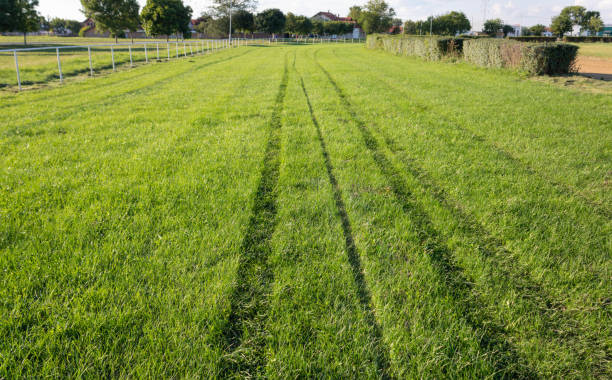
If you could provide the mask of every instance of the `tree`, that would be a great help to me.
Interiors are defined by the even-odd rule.
[[[295,34],[302,36],[308,35],[312,32],[313,28],[313,25],[309,17],[303,16],[297,16],[295,22]]]
[[[182,0],[148,0],[141,13],[142,24],[145,31],[149,36],[156,36],[165,35],[169,40],[169,36],[176,33],[178,38],[178,34],[188,37],[190,36],[189,24],[191,20],[192,11],[191,7],[184,5]]]
[[[358,6],[353,6],[349,8],[349,13],[348,17],[350,17],[353,21],[357,21],[360,19],[362,11],[362,7]]]
[[[58,18],[54,18],[49,21],[49,26],[52,31],[56,34],[60,34],[61,35],[66,34],[69,30],[73,34],[78,33],[81,28],[81,23],[75,20],[70,20]]]
[[[586,27],[587,30],[594,35],[596,35],[604,26],[603,20],[599,16],[595,16],[590,18],[588,23]]]
[[[560,37],[563,37],[564,34],[572,31],[573,27],[573,23],[569,16],[565,15],[560,15],[552,18],[551,28],[552,32],[556,34]]]
[[[391,27],[393,18],[395,15],[394,9],[389,7],[389,5],[383,0],[369,0],[362,10],[357,20],[366,33],[370,34],[373,33],[378,33],[387,32]]]
[[[568,6],[561,11],[560,16],[565,16],[571,21],[572,25],[581,26],[581,29],[585,24],[586,8],[582,6]]]
[[[403,33],[405,34],[414,35],[418,34],[417,23],[411,20],[407,20],[404,24],[404,28]]]
[[[199,32],[204,34],[208,36],[219,38],[225,36],[227,32],[229,25],[229,19],[227,18],[215,19],[211,14],[207,13],[203,13],[196,21],[195,29]]]
[[[267,9],[263,11],[256,16],[256,28],[261,31],[267,33],[274,35],[282,33],[285,27],[285,15],[278,9],[275,8],[271,9]]]
[[[541,24],[537,24],[533,26],[530,29],[531,34],[535,36],[541,36],[546,30],[546,26],[545,26]]]
[[[136,30],[139,24],[139,6],[137,0],[80,0],[83,7],[82,12],[94,21],[97,29],[103,32],[108,32],[115,37],[116,42],[118,42],[118,37],[123,31],[127,29],[131,31]]]
[[[472,28],[469,20],[463,12],[452,11],[452,12],[437,17],[433,19],[433,27],[432,27],[434,34],[445,35],[454,35],[463,33],[468,31]]]
[[[521,27],[521,35],[524,36],[531,36],[532,34],[531,29],[527,27]]]
[[[246,10],[239,10],[234,12],[233,17],[233,25],[234,29],[243,33],[249,32],[253,32],[255,28],[255,20],[254,15],[250,12]]]
[[[313,27],[312,32],[317,35],[320,36],[324,35],[325,33],[325,25],[323,21],[319,20],[314,20],[313,22],[312,20]]]
[[[18,31],[24,34],[24,45],[27,45],[27,33],[40,30],[42,18],[35,9],[38,5],[38,0],[0,0],[0,31]]]
[[[257,0],[213,0],[213,4],[211,7],[211,9],[215,15],[219,18],[227,17],[229,20],[229,38],[230,44],[232,37],[232,30],[233,28],[232,23],[233,13],[237,11],[251,11],[255,9],[257,4]]]
[[[285,32],[290,34],[294,34],[296,29],[296,20],[297,16],[291,12],[288,12],[285,16],[285,21],[284,30]]]
[[[502,28],[502,30],[505,38],[506,37],[507,37],[509,33],[513,33],[515,30],[513,26],[506,24],[504,24]]]
[[[487,20],[484,24],[483,32],[489,35],[490,36],[495,37],[499,31],[503,29],[504,23],[501,19],[498,18],[496,19]]]

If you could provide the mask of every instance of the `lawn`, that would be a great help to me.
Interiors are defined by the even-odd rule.
[[[612,43],[576,43],[575,45],[580,46],[579,53],[580,56],[590,57],[605,58],[612,59]]]
[[[244,47],[134,69],[40,90],[0,93],[0,343],[0,378],[64,377],[471,378],[610,378],[612,374],[611,287],[612,219],[612,99],[609,95],[580,92],[522,78],[514,72],[478,68],[462,63],[430,63],[348,45]]]
[[[212,41],[158,42],[149,42],[148,46],[138,44],[131,46],[127,45],[115,46],[96,46],[91,48],[92,69],[95,75],[109,71],[113,69],[113,58],[115,63],[115,69],[129,67],[159,60],[163,61],[210,52],[223,47],[219,41]],[[46,84],[59,81],[59,72],[56,48],[47,50],[19,51],[17,57],[20,70],[20,78],[22,86],[28,86]],[[78,77],[90,75],[89,56],[88,47],[80,47],[59,49],[62,74],[64,78]],[[7,87],[15,88],[18,84],[16,74],[14,53],[10,51],[0,52],[0,88]],[[0,46],[0,50],[11,49],[10,45]],[[61,46],[51,44],[47,46]]]

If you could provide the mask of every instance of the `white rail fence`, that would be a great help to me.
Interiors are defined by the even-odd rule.
[[[129,67],[134,67],[135,61],[145,63],[167,61],[198,55],[209,54],[225,49],[243,46],[254,46],[288,44],[322,44],[327,43],[346,44],[364,43],[364,39],[300,38],[296,39],[282,38],[260,39],[224,39],[202,40],[141,42],[112,44],[94,44],[88,45],[54,46],[0,50],[0,55],[13,55],[18,91],[23,90],[22,74],[23,64],[20,69],[20,56],[31,54],[43,53],[55,55],[57,62],[56,74],[49,74],[54,78],[59,78],[59,84],[64,82],[65,73],[62,69],[62,53],[66,56],[72,56],[77,52],[87,52],[87,70],[81,68],[78,72],[87,71],[89,76],[93,77],[96,71],[94,65],[94,52],[101,51],[105,54],[110,55],[110,67],[115,72],[118,65],[125,65],[129,63]],[[123,60],[116,57],[117,53],[121,54]],[[41,80],[33,83],[43,83],[49,81]]]

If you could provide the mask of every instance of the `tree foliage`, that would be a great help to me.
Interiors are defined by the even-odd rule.
[[[255,18],[253,14],[247,10],[241,9],[233,12],[233,17],[232,28],[235,30],[243,33],[252,32],[255,30]]]
[[[282,33],[285,27],[285,23],[286,19],[284,14],[279,9],[273,8],[271,9],[267,9],[263,11],[257,15],[255,20],[256,24],[256,29],[262,32],[271,34],[275,35],[276,34]]]
[[[81,0],[85,16],[92,19],[95,23],[98,30],[104,32],[108,32],[117,39],[126,29],[132,31],[137,30],[139,23],[139,3],[135,0]]]
[[[59,18],[54,18],[49,21],[49,27],[54,33],[59,34],[65,34],[68,30],[75,34],[78,33],[81,28],[81,23],[78,21]]]
[[[182,0],[148,0],[141,13],[142,24],[145,31],[149,36],[155,36],[164,35],[168,37],[173,34],[181,34],[185,37],[190,37],[190,31],[189,26],[191,19],[192,11],[191,7],[183,4]]]
[[[303,36],[312,33],[314,26],[312,21],[308,17],[304,16],[297,16],[289,11],[285,17],[285,32],[295,35]]]
[[[463,33],[468,31],[471,29],[471,25],[468,19],[464,13],[454,11],[434,18],[430,17],[425,21],[416,21],[409,20],[404,23],[404,34],[410,34],[414,35],[419,34],[428,34],[431,28],[433,34],[440,35],[454,35]]]
[[[35,9],[38,5],[38,0],[0,0],[0,31],[17,31],[23,33],[25,46],[27,42],[26,36],[28,32],[32,32],[40,30],[42,18]]]
[[[483,32],[489,35],[490,36],[496,36],[499,31],[503,29],[504,23],[501,19],[497,18],[498,19],[493,19],[487,20],[484,24]]]
[[[603,22],[599,11],[588,11],[585,7],[576,5],[574,6],[568,6],[563,8],[559,16],[553,18],[553,24],[551,27],[555,33],[561,36],[564,34],[572,31],[574,26],[579,26],[581,31],[587,30],[592,33],[596,33],[603,28]]]
[[[535,36],[541,36],[546,30],[546,26],[541,24],[536,24],[530,28],[530,33]]]
[[[213,15],[217,18],[229,17],[231,11],[232,16],[238,11],[254,11],[257,5],[257,0],[213,0],[213,4],[210,8]]]
[[[359,17],[357,20],[365,32],[369,34],[374,33],[381,33],[386,32],[391,28],[393,19],[395,12],[384,0],[369,0],[368,2],[359,13]]]
[[[573,28],[573,23],[570,17],[564,14],[557,16],[552,19],[551,28],[552,32],[560,37],[561,37],[566,33],[571,32]]]

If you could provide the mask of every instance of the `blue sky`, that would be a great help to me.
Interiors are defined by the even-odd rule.
[[[552,16],[558,14],[563,6],[577,4],[585,6],[589,9],[599,10],[606,24],[612,24],[612,0],[488,0],[487,18],[501,17],[506,23],[529,26],[538,23],[549,24]],[[479,28],[482,24],[484,12],[483,7],[484,0],[387,0],[396,10],[398,16],[404,20],[409,19],[417,20],[426,18],[429,14],[440,14],[453,10],[457,10],[465,12],[475,28]],[[346,15],[350,6],[357,4],[363,4],[367,0],[259,0],[259,9],[275,7],[287,12],[291,11],[298,14],[313,15],[319,11],[330,11],[337,14]],[[40,4],[39,9],[40,13],[45,16],[79,19],[84,18],[79,11],[80,7],[80,0],[39,0]],[[195,14],[199,14],[209,6],[212,1],[206,0],[184,0],[194,8]],[[147,0],[138,0],[141,5],[145,4]]]

